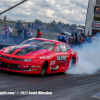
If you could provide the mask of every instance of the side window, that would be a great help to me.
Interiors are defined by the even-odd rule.
[[[56,52],[66,52],[67,50],[66,45],[64,44],[59,44],[56,49]]]
[[[65,44],[60,44],[61,52],[66,52],[67,51],[66,46]]]
[[[71,50],[70,49],[70,48],[67,44],[66,47],[67,51]]]
[[[61,52],[60,45],[58,45],[56,49],[56,52]]]

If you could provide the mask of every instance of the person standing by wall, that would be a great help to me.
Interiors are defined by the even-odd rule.
[[[5,40],[5,28],[6,24],[5,24],[2,30],[2,34],[3,34],[1,38],[0,39],[0,43],[1,41],[4,42]]]
[[[9,41],[13,40],[12,39],[13,29],[11,25],[9,28]]]
[[[32,38],[32,32],[34,31],[29,31],[29,38]]]
[[[78,38],[76,34],[75,37],[74,44],[77,45],[78,43]]]
[[[27,40],[27,34],[28,30],[27,26],[24,30],[24,40]]]
[[[32,24],[31,29],[34,30],[34,22],[32,22]]]
[[[22,27],[20,27],[17,32],[18,34],[18,39],[17,37],[18,44],[22,42],[21,38],[22,40],[22,36],[23,32]]]
[[[67,43],[66,38],[64,33],[60,33],[60,35],[58,37],[58,41],[65,42],[66,44],[66,41]]]
[[[73,44],[74,42],[74,40],[73,33],[69,39],[69,44]]]
[[[40,29],[37,29],[37,33],[36,38],[41,38],[42,34],[40,31]]]
[[[9,28],[9,34],[11,38],[13,34],[13,29],[11,25]]]
[[[43,31],[43,25],[41,25],[41,31]]]
[[[30,30],[31,25],[30,21],[28,25],[28,30]]]
[[[7,42],[7,38],[9,30],[6,24],[4,28],[5,34],[3,42]]]

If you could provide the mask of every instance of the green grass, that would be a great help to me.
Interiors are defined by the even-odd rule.
[[[42,32],[42,38],[51,39],[57,39],[58,36],[54,34],[53,34],[50,32],[46,32],[42,31],[41,34]],[[13,35],[16,36],[17,36],[17,29],[14,29],[13,31]],[[33,37],[36,37],[37,31],[33,31]],[[2,27],[0,27],[0,34],[2,34]]]
[[[11,22],[9,21],[3,22],[1,19],[0,22],[0,34],[2,34],[2,29],[5,24],[9,25],[8,26],[8,27],[12,25],[14,30],[13,31],[13,35],[16,36],[17,36],[17,29],[15,29],[16,22],[15,24],[15,22]],[[42,38],[51,39],[57,39],[58,36],[54,34],[52,34],[52,32],[41,31],[42,35]],[[33,37],[36,37],[37,31],[33,31]]]

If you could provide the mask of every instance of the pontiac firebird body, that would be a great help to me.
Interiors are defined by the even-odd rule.
[[[37,38],[32,38],[28,40],[19,45],[15,46],[13,46],[7,47],[1,50],[0,51],[0,69],[2,70],[16,72],[20,73],[33,74],[42,74],[40,75],[54,73],[65,72],[69,67],[72,60],[73,58],[73,63],[74,65],[77,61],[77,54],[71,47],[66,44],[62,42],[51,40],[44,39],[40,38],[36,39]]]

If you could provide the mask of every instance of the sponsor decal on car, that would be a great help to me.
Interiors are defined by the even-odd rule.
[[[50,59],[50,56],[47,56],[47,59]]]
[[[55,65],[55,62],[57,61],[51,61],[50,65]]]
[[[37,68],[41,68],[41,66],[37,66]]]
[[[57,56],[57,61],[65,61],[67,57],[68,56]]]
[[[32,66],[32,68],[36,68],[36,66]]]
[[[42,57],[39,58],[41,59],[45,59],[47,57],[44,56]]]
[[[44,57],[46,56],[41,56],[40,59],[47,59],[45,58],[50,59],[50,56]]]

